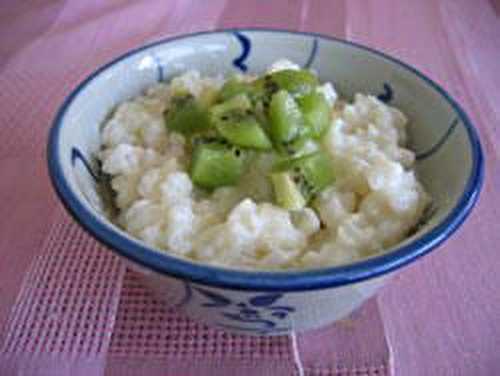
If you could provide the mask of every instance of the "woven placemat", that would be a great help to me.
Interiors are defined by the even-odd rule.
[[[274,337],[252,337],[222,332],[194,322],[176,311],[166,309],[141,283],[135,272],[128,270],[120,259],[85,233],[62,211],[57,217],[40,251],[27,272],[17,301],[11,312],[0,349],[0,374],[63,374],[70,371],[73,376],[94,370],[94,374],[132,375],[140,373],[170,375],[209,375],[240,370],[273,376],[296,373],[298,359],[306,375],[385,375],[388,368],[384,360],[385,338],[375,302],[369,303],[349,319],[329,328],[299,336],[295,342],[286,336]],[[363,329],[368,325],[382,328],[371,332],[383,351],[377,352],[374,363],[353,367],[337,353],[336,334],[349,339],[344,348],[347,358],[363,341]],[[313,349],[320,341],[322,346],[312,354],[308,352],[309,342]],[[52,371],[63,364],[58,373]],[[314,355],[323,353],[320,358]]]

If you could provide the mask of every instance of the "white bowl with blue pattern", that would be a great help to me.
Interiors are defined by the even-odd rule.
[[[145,282],[168,304],[182,308],[187,315],[222,329],[257,335],[285,334],[325,325],[346,316],[374,294],[392,272],[434,249],[458,229],[473,207],[481,189],[483,177],[483,158],[477,132],[460,106],[439,86],[413,68],[393,58],[363,46],[321,35],[277,30],[245,29],[200,33],[167,39],[129,52],[97,70],[76,88],[64,102],[53,124],[48,143],[48,163],[52,182],[62,202],[80,225],[141,273]],[[240,72],[260,72],[279,58],[286,58],[317,71],[322,80],[332,81],[341,95],[350,98],[355,92],[373,93],[381,99],[403,110],[411,120],[409,131],[412,149],[417,153],[416,168],[424,185],[434,200],[434,212],[413,236],[384,254],[344,266],[305,271],[273,272],[245,272],[202,265],[154,251],[115,226],[104,215],[97,196],[100,179],[95,156],[100,146],[99,129],[106,116],[115,105],[138,94],[147,87],[160,80],[167,80],[193,67],[206,75]]]

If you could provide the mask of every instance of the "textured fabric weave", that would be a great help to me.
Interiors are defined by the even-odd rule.
[[[151,374],[163,375],[166,370],[174,374],[183,369],[190,375],[219,374],[242,366],[250,374],[260,367],[263,371],[284,374],[295,372],[292,344],[289,337],[255,337],[231,334],[201,325],[172,310],[168,310],[144,288],[136,274],[126,268],[120,259],[87,235],[65,214],[60,210],[41,250],[26,274],[21,291],[6,326],[4,341],[0,350],[0,369],[21,372],[37,369],[36,365],[50,368],[51,360],[57,359],[70,368],[84,371],[92,359],[96,365],[100,363],[99,374],[107,367],[108,373],[117,374],[139,367]],[[312,375],[361,374],[385,374],[388,360],[385,339],[376,304],[373,300],[350,318],[334,326],[298,336],[298,351],[307,373]],[[365,331],[369,331],[380,349],[370,366],[359,367],[351,363],[349,352],[354,352],[366,340]]]

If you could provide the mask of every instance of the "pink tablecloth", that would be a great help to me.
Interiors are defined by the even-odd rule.
[[[497,225],[500,182],[498,128],[500,117],[500,76],[497,69],[500,58],[500,4],[495,0],[404,1],[396,0],[283,1],[128,1],[122,0],[73,2],[36,0],[20,2],[5,0],[0,5],[0,190],[3,201],[0,220],[0,375],[135,374],[181,375],[210,374],[293,374],[297,370],[296,349],[307,374],[316,375],[345,374],[388,374],[392,365],[400,375],[500,375],[500,299],[496,288],[500,285],[500,259],[495,252],[500,241]],[[45,137],[55,110],[72,87],[99,65],[127,49],[161,37],[200,30],[238,26],[268,26],[320,32],[361,42],[403,58],[443,84],[466,108],[480,130],[487,157],[487,180],[479,206],[460,232],[437,251],[398,275],[376,300],[371,302],[345,322],[322,331],[298,336],[297,350],[289,338],[258,340],[222,334],[197,325],[159,306],[117,259],[80,232],[61,211],[50,188],[44,162]]]

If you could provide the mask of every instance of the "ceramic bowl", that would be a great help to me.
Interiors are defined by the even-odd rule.
[[[52,182],[62,202],[80,225],[139,272],[158,297],[196,319],[225,330],[258,335],[284,334],[325,325],[346,316],[374,294],[395,270],[408,264],[435,248],[457,230],[474,206],[482,186],[483,172],[482,151],[476,130],[460,106],[438,85],[412,67],[396,59],[367,47],[321,35],[278,30],[244,29],[198,33],[166,39],[131,51],[100,68],[83,81],[65,100],[53,124],[48,143],[48,164]],[[414,235],[381,255],[347,265],[313,270],[284,272],[240,271],[203,265],[158,252],[131,237],[114,225],[104,216],[98,192],[100,177],[95,157],[100,145],[100,125],[116,104],[139,94],[144,89],[158,81],[167,80],[193,67],[206,75],[240,72],[259,73],[279,58],[287,58],[305,67],[317,71],[321,80],[332,81],[341,95],[350,98],[355,92],[371,93],[383,101],[402,109],[411,119],[409,130],[412,148],[416,153],[416,168],[421,180],[434,200],[433,213]]]

